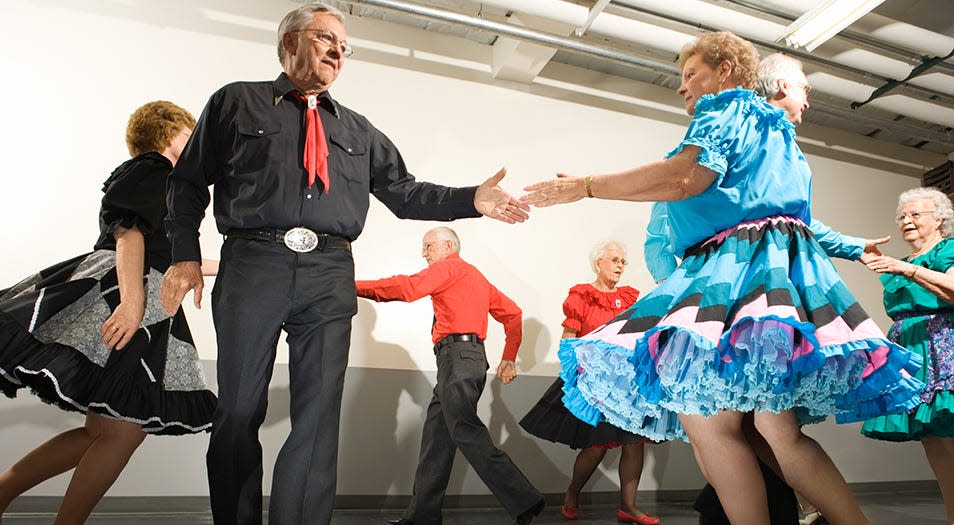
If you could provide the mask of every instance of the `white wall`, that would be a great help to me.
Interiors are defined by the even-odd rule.
[[[6,81],[0,84],[0,141],[4,164],[0,238],[0,286],[7,286],[45,266],[89,250],[96,237],[101,182],[127,156],[122,136],[129,113],[147,100],[169,99],[198,115],[210,93],[228,81],[272,79],[280,72],[274,49],[274,29],[283,14],[300,3],[288,1],[151,1],[9,0],[0,5],[0,68]],[[558,172],[578,174],[617,170],[658,158],[681,138],[687,120],[670,92],[651,86],[641,86],[564,66],[551,66],[534,86],[490,79],[491,48],[466,41],[362,19],[348,21],[350,38],[357,50],[331,92],[341,102],[366,115],[400,147],[408,164],[420,178],[450,185],[475,185],[504,165],[510,171],[505,185],[513,191]],[[554,209],[535,210],[530,222],[515,227],[480,219],[453,224],[463,240],[463,254],[525,309],[528,337],[521,351],[520,374],[552,377],[556,372],[555,342],[560,332],[560,305],[569,286],[592,278],[585,259],[591,243],[611,237],[627,242],[632,260],[624,281],[644,291],[652,288],[651,278],[639,261],[649,205],[588,201]],[[844,160],[850,158],[819,146],[807,149],[815,174],[815,214],[834,228],[869,238],[894,232],[893,215],[897,193],[917,184],[917,180]],[[429,341],[430,305],[426,300],[413,304],[363,304],[355,326],[372,332],[356,333],[350,363],[351,367],[431,372],[435,369]],[[205,436],[147,439],[111,495],[206,495],[204,468]],[[812,428],[851,482],[932,478],[918,445],[888,445],[860,438],[856,427],[825,424]],[[414,272],[423,267],[419,237],[434,224],[400,221],[375,201],[365,231],[354,247],[359,279]],[[6,467],[38,442],[81,421],[25,396],[0,402],[0,466]],[[839,264],[847,282],[869,312],[886,328],[877,279],[857,264]],[[208,307],[188,313],[202,357],[212,369],[216,351]],[[655,473],[644,480],[643,488],[690,488],[700,479],[689,462],[685,472]],[[413,440],[419,431],[420,408],[399,410],[394,432]],[[271,462],[287,428],[287,420],[263,430],[267,462]],[[205,222],[201,241],[207,256],[215,256],[220,241],[210,220]],[[67,481],[62,477],[29,493],[35,495],[60,495]],[[489,335],[490,360],[496,362],[503,331],[494,325]],[[401,477],[409,477],[415,459],[394,456]],[[457,490],[466,493],[485,491],[472,475]],[[582,78],[600,90],[584,92],[572,85]],[[894,240],[886,251],[901,255],[903,244]],[[612,475],[593,487],[612,491]],[[408,478],[389,490],[408,494]],[[530,406],[538,393],[527,392],[522,406]],[[531,480],[543,474],[523,464]],[[345,484],[343,493],[360,493],[359,488]],[[390,345],[404,352],[374,352]],[[343,455],[343,470],[354,453]]]

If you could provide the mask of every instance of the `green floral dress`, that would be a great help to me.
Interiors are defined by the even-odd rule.
[[[890,441],[902,441],[919,440],[928,436],[954,437],[954,305],[940,298],[903,275],[883,274],[880,278],[884,287],[883,299],[886,311],[894,321],[887,338],[924,357],[924,365],[916,377],[927,385],[922,394],[922,403],[907,414],[881,416],[865,421],[861,434],[871,438]],[[928,252],[910,260],[904,260],[931,270],[945,272],[954,265],[954,239],[945,239]]]

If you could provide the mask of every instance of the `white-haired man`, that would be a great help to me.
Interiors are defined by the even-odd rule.
[[[776,53],[765,58],[759,63],[756,89],[759,94],[765,97],[768,103],[774,106],[785,110],[788,120],[797,126],[801,124],[803,112],[810,107],[808,98],[811,88],[803,69],[800,61],[782,53]]]
[[[529,524],[544,506],[543,496],[513,463],[507,454],[494,446],[489,432],[477,414],[477,404],[484,388],[488,366],[483,342],[486,335],[489,314],[504,326],[506,341],[496,376],[506,385],[516,377],[515,359],[522,337],[522,311],[512,300],[498,290],[474,267],[459,257],[460,240],[451,228],[439,227],[427,232],[423,238],[422,254],[429,266],[413,276],[400,275],[372,281],[362,280],[356,283],[358,296],[380,301],[413,301],[429,295],[433,299],[434,317],[431,332],[437,364],[437,380],[424,423],[419,461],[415,476],[412,499],[402,518],[390,521],[391,525],[439,525],[443,522],[441,509],[456,451],[460,451],[502,505],[520,525]]]
[[[350,341],[351,319],[357,310],[350,245],[364,228],[371,193],[401,219],[444,220],[485,215],[511,223],[525,220],[527,208],[498,187],[504,169],[478,187],[452,188],[414,180],[393,143],[364,117],[335,101],[328,93],[350,53],[342,12],[322,4],[307,4],[288,13],[278,28],[278,54],[284,72],[273,81],[230,83],[212,95],[169,182],[167,230],[172,244],[172,264],[166,273],[161,293],[164,309],[173,313],[190,289],[198,307],[202,290],[198,228],[210,199],[209,185],[214,185],[215,217],[219,231],[226,236],[212,299],[218,347],[217,375],[219,399],[207,456],[212,511],[216,525],[260,525],[262,521],[262,449],[257,435],[265,417],[268,389],[280,331],[288,333],[291,430],[276,460],[269,509],[270,525],[326,525],[330,523],[336,483],[340,406]]]

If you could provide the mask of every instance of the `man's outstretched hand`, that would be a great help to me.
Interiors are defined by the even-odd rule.
[[[490,217],[511,224],[524,221],[529,218],[529,205],[516,199],[498,185],[506,174],[506,168],[501,168],[496,174],[489,178],[477,188],[474,198],[474,205],[478,212],[485,216]]]

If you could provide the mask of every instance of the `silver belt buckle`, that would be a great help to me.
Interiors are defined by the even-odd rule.
[[[283,240],[285,245],[292,251],[300,253],[306,253],[312,251],[317,247],[318,241],[318,235],[312,230],[302,227],[296,227],[285,232]]]

